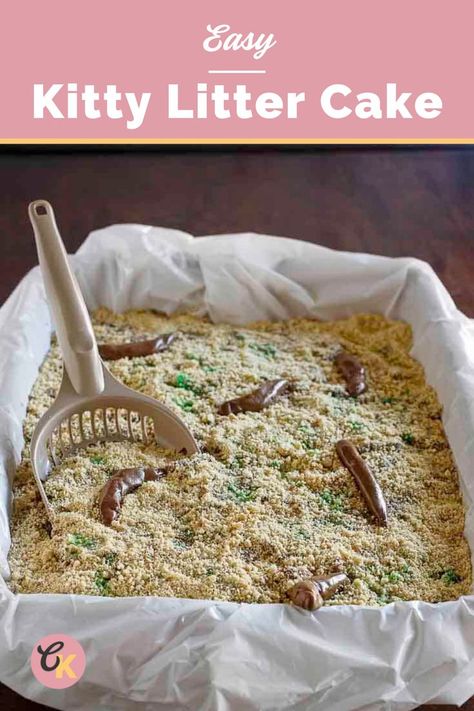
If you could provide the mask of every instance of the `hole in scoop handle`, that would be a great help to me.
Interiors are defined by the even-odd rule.
[[[64,246],[57,227],[52,206],[46,200],[38,200],[31,203],[28,210],[30,219],[33,227],[40,265],[49,306],[52,314],[67,373],[76,392],[82,395],[95,395],[101,393],[104,388],[103,369],[89,315],[79,286],[70,266]]]

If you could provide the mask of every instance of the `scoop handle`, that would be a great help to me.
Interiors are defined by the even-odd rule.
[[[77,281],[70,266],[65,248],[58,230],[52,206],[46,200],[36,200],[29,205],[28,212],[33,227],[39,260],[49,307],[52,313],[58,340],[62,353],[66,369],[73,387],[78,394],[87,396],[100,394],[104,389],[103,368],[89,315]]]

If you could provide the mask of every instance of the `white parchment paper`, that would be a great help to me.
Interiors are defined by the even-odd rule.
[[[461,704],[474,693],[474,595],[436,605],[417,602],[392,604],[380,609],[347,606],[324,608],[312,614],[284,605],[256,605],[158,598],[109,598],[61,595],[13,595],[0,578],[0,680],[23,695],[58,709],[163,710],[273,711],[410,709],[428,701]],[[414,329],[414,356],[423,363],[428,380],[436,389],[444,408],[443,420],[460,472],[467,511],[466,534],[474,551],[474,326],[458,311],[446,290],[428,265],[413,259],[395,259],[339,252],[295,240],[250,234],[214,236],[196,239],[182,232],[137,225],[116,225],[92,233],[72,260],[89,308],[105,305],[119,312],[128,308],[152,308],[169,313],[186,310],[209,314],[213,320],[240,324],[262,318],[280,320],[295,316],[337,319],[361,311],[379,312],[408,321]],[[4,576],[8,575],[10,485],[22,446],[21,426],[29,393],[49,345],[51,325],[39,271],[35,269],[27,275],[0,311],[0,564]],[[56,631],[78,638],[86,651],[87,670],[79,683],[63,691],[44,688],[32,676],[29,659],[36,640]]]

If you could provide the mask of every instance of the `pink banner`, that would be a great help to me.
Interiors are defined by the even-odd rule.
[[[450,2],[427,0],[357,0],[306,1],[289,3],[270,1],[226,3],[209,0],[201,2],[138,0],[132,3],[107,0],[16,2],[3,9],[0,49],[0,82],[1,86],[0,139],[121,140],[218,139],[330,140],[437,139],[474,140],[474,99],[471,91],[473,0]]]

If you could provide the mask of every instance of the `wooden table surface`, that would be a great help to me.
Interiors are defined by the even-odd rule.
[[[396,256],[413,256],[428,261],[446,285],[460,309],[474,318],[473,261],[474,231],[474,147],[440,148],[259,148],[187,148],[168,150],[147,148],[142,150],[34,149],[14,147],[0,152],[0,302],[4,300],[21,278],[37,261],[26,210],[30,200],[43,197],[53,202],[61,230],[69,251],[75,251],[90,230],[116,222],[136,222],[182,229],[196,235],[229,232],[250,231],[297,238],[340,249]],[[0,687],[0,708],[4,711],[39,711],[45,707],[25,701],[5,687]],[[462,708],[474,711],[474,698]],[[421,707],[426,710],[450,707]]]

